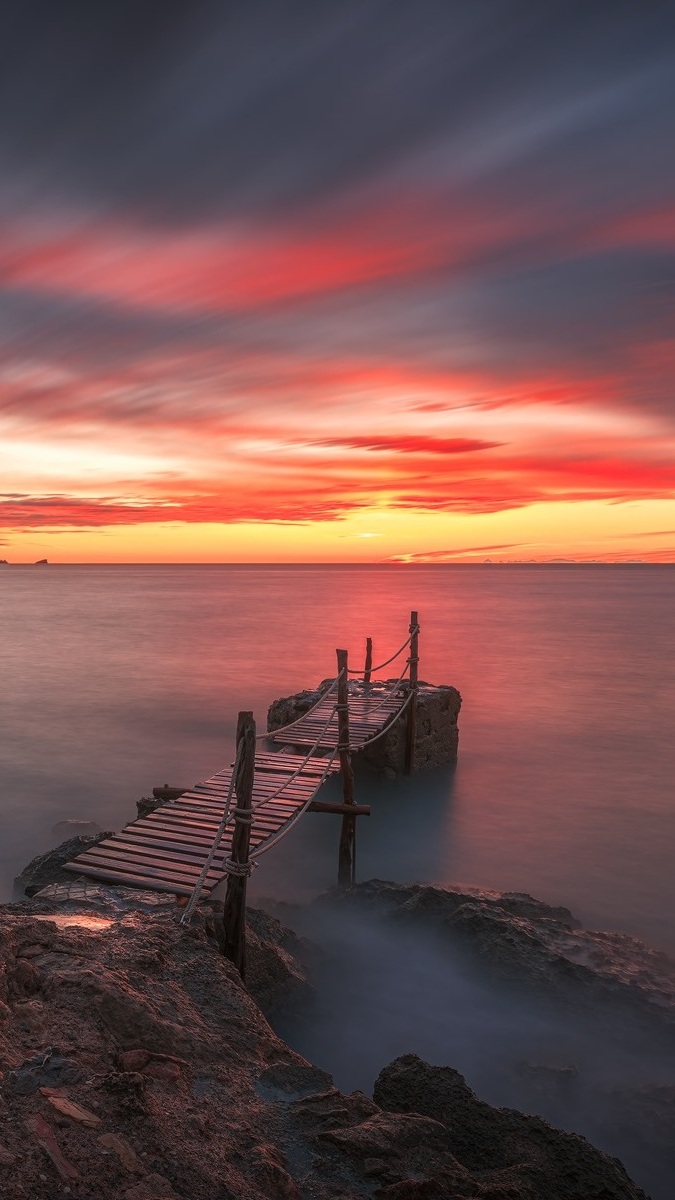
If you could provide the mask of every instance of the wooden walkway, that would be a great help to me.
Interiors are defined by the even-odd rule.
[[[116,884],[169,892],[179,895],[191,895],[222,819],[233,769],[229,767],[143,817],[129,823],[123,830],[100,842],[67,864],[65,869]],[[340,765],[336,758],[329,767],[326,760],[312,759],[306,762],[299,756],[282,753],[258,753],[255,759],[255,780],[252,801],[253,813],[250,843],[252,851],[279,833],[314,796],[328,776],[339,772]],[[207,896],[224,875],[223,862],[230,855],[233,823],[226,830],[204,884],[203,895]],[[301,765],[301,773],[274,798],[270,798]]]
[[[393,695],[380,685],[371,685],[359,694],[349,694],[349,737],[352,750],[356,752],[361,744],[373,738],[399,713],[406,699],[406,692],[400,691]],[[328,694],[305,715],[287,729],[270,733],[270,739],[278,744],[310,748],[318,742],[318,751],[333,750],[338,743],[338,714],[334,713],[329,722],[335,703],[334,694]]]
[[[201,895],[208,896],[226,875],[244,886],[253,860],[280,839],[306,810],[342,813],[339,882],[353,880],[355,817],[371,810],[354,802],[351,754],[379,736],[408,707],[406,760],[409,764],[414,735],[415,698],[417,685],[417,613],[412,612],[408,640],[381,667],[386,667],[410,645],[410,656],[399,680],[394,683],[371,682],[372,642],[368,638],[365,670],[359,680],[348,681],[347,651],[337,650],[338,675],[319,702],[298,720],[261,738],[283,746],[282,750],[257,749],[253,713],[240,713],[237,737],[237,768],[233,765],[132,822],[67,863],[66,870],[115,884],[168,892],[191,897],[186,914],[190,913]],[[340,771],[343,781],[343,804],[325,804],[314,799],[326,779]]]

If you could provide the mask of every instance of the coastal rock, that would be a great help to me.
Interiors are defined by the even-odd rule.
[[[34,857],[15,880],[15,889],[20,894],[32,896],[48,885],[55,883],[69,883],[73,881],[73,873],[63,870],[64,864],[100,841],[112,835],[109,831],[91,835],[80,835],[68,839],[53,849]]]
[[[343,892],[331,892],[320,902],[329,907],[364,906],[387,920],[417,924],[440,933],[455,953],[460,951],[478,963],[493,980],[536,991],[577,1008],[611,1005],[614,1012],[630,1011],[631,1018],[668,1031],[675,1027],[675,960],[628,935],[584,929],[566,908],[550,906],[528,895],[449,886],[401,885],[373,879]]]
[[[481,1181],[481,1196],[558,1200],[623,1200],[628,1197],[644,1200],[645,1193],[631,1181],[619,1161],[601,1153],[578,1135],[557,1130],[539,1118],[507,1109],[493,1107],[478,1100],[459,1073],[451,1068],[431,1066],[410,1053],[397,1059],[381,1072],[375,1084],[374,1099],[381,1108],[394,1113],[416,1113],[438,1123],[444,1132],[442,1144],[447,1156],[451,1155],[470,1173],[476,1173]]]
[[[416,738],[413,771],[424,770],[456,761],[458,746],[458,717],[461,706],[461,696],[454,687],[447,685],[434,686],[421,681],[416,702]],[[394,777],[403,772],[405,755],[406,717],[405,713],[391,725],[386,734],[371,745],[353,754],[356,760],[365,762],[388,777]],[[316,704],[333,681],[329,679],[321,682],[316,689],[303,691],[274,701],[268,710],[267,727],[270,732],[282,728],[297,720]],[[379,694],[383,694],[398,681],[392,679],[370,687],[369,693],[376,705]],[[364,685],[358,681],[350,681],[349,688],[352,695],[363,695]],[[292,745],[292,729],[288,730],[289,745]]]
[[[52,826],[52,832],[62,837],[69,836],[92,836],[101,832],[100,827],[96,822],[81,818],[70,818],[58,822]]]
[[[280,921],[260,909],[248,908],[246,913],[247,987],[268,1019],[276,1018],[291,1010],[296,1014],[315,1001],[315,992],[309,981],[308,973],[301,960],[312,953],[307,942],[283,926]]]
[[[447,1085],[416,1059],[406,1072],[394,1063],[380,1077],[376,1102],[358,1092],[342,1095],[328,1076],[293,1052],[273,1031],[231,964],[223,958],[202,922],[183,928],[169,912],[120,911],[100,929],[55,923],[61,906],[35,900],[0,910],[0,992],[3,1036],[0,1051],[5,1113],[0,1161],[0,1187],[9,1200],[52,1200],[67,1185],[79,1200],[157,1199],[172,1196],[185,1200],[272,1200],[386,1198],[390,1200],[498,1200],[577,1200],[645,1200],[618,1165],[583,1141],[538,1122],[479,1104],[448,1069],[457,1121],[448,1117]],[[261,917],[255,937],[284,950],[284,933]],[[508,1129],[518,1130],[517,1161],[507,1161]],[[25,1019],[27,1004],[44,1012],[43,1031]],[[486,1145],[495,1162],[479,1162],[473,1144]],[[28,961],[31,979],[16,985],[17,967]],[[493,1129],[503,1161],[489,1144],[486,1129]],[[538,1189],[541,1178],[552,1190]]]

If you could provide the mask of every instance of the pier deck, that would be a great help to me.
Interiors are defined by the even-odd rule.
[[[190,896],[189,912],[201,896],[208,896],[227,874],[231,880],[250,874],[251,862],[279,841],[307,810],[341,813],[343,817],[340,851],[339,882],[353,880],[355,816],[368,814],[368,807],[355,804],[351,755],[376,739],[408,708],[409,762],[412,750],[417,679],[417,613],[412,613],[408,640],[381,666],[387,666],[410,645],[410,655],[400,678],[394,683],[372,682],[372,642],[368,639],[365,670],[350,684],[346,650],[337,650],[338,674],[314,707],[291,724],[256,737],[252,713],[240,713],[236,763],[222,770],[81,853],[65,866],[70,871],[112,883]],[[343,779],[343,804],[326,804],[314,799],[327,779],[340,771]],[[260,740],[284,745],[276,752],[257,747]]]
[[[191,895],[211,847],[223,816],[234,767],[228,767],[142,818],[132,821],[119,832],[93,846],[66,865],[66,869],[112,883],[171,892],[178,895]],[[250,847],[254,850],[280,833],[314,797],[328,777],[339,772],[341,764],[316,758],[307,763],[299,756],[280,753],[264,754],[256,755]],[[231,852],[234,817],[222,838],[203,886],[203,895],[207,896],[224,875],[224,864]],[[292,783],[287,782],[300,766],[301,772]]]

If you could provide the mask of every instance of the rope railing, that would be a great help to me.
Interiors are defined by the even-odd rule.
[[[318,782],[316,787],[309,798],[275,837],[261,845],[251,852],[250,858],[255,860],[272,848],[285,838],[298,821],[304,814],[309,806],[314,800],[318,791],[327,777],[331,766],[338,752],[337,746],[327,763],[325,770]]]
[[[225,873],[243,877],[250,874],[260,856],[279,844],[291,831],[310,806],[327,778],[337,756],[341,757],[344,780],[351,774],[351,753],[361,751],[384,737],[416,699],[417,613],[413,613],[408,637],[397,651],[377,666],[362,671],[347,668],[347,651],[338,651],[338,673],[321,692],[316,702],[297,718],[283,726],[257,734],[255,741],[262,741],[299,727],[338,689],[338,696],[314,741],[297,766],[270,794],[261,796],[257,803],[251,804],[252,796],[246,795],[245,810],[233,805],[239,775],[249,761],[244,755],[244,737],[240,740],[227,789],[222,816],[205,860],[181,918],[181,925],[189,922],[197,905],[228,826],[237,821],[253,824],[255,812],[275,802],[303,772],[309,762],[320,763],[322,767],[310,794],[275,836],[265,840],[249,854],[246,862],[235,862],[225,849],[221,855],[220,866]],[[400,676],[393,684],[380,685],[375,693],[363,692],[357,684],[356,695],[366,695],[368,716],[376,713],[392,700],[409,674],[410,680],[407,696],[381,729],[358,744],[349,744],[347,720],[349,711],[348,676],[363,677],[382,670],[396,660],[409,646],[413,647]],[[314,757],[337,715],[336,745],[327,739],[331,757],[318,759]],[[353,794],[347,792],[345,784],[345,806],[353,802]],[[371,657],[369,643],[366,661]]]
[[[214,837],[214,841],[205,861],[187,905],[181,917],[180,924],[186,924],[191,917],[198,902],[207,876],[218,849],[227,825],[230,820],[230,811],[238,769],[241,761],[243,744],[243,739],[238,747],[233,770],[231,776],[222,819]]]
[[[416,626],[407,639],[395,653],[382,663],[369,669],[372,674],[382,670],[397,658],[407,647],[410,643],[415,632],[419,632],[419,626]],[[349,675],[363,676],[366,672],[360,669],[348,668]]]
[[[393,697],[408,673],[410,665],[410,660],[408,659],[404,670],[397,680],[387,691],[383,698],[376,704],[372,707],[369,707],[367,711],[371,715],[376,712]]]
[[[300,774],[317,749],[325,733],[336,714],[338,709],[336,704],[332,710],[328,719],[325,723],[312,747],[308,751],[301,763],[297,768],[270,796],[266,796],[260,803],[268,803],[277,798]],[[254,809],[258,807],[260,805],[256,805]]]
[[[360,744],[351,746],[352,752],[359,752],[381,738],[387,733],[409,706],[415,694],[412,690],[408,695],[404,703],[381,730],[370,738]]]
[[[240,743],[231,775],[222,819],[216,832],[213,843],[205,861],[187,905],[181,917],[181,924],[186,924],[190,919],[199,900],[206,878],[214,860],[227,826],[236,819],[246,819],[246,814],[242,814],[235,808],[231,813],[231,807],[237,773],[240,764],[242,743]],[[272,794],[261,798],[256,805],[252,806],[248,818],[249,824],[252,819],[252,815],[259,808],[275,800],[298,776],[317,748],[326,730],[336,714],[338,705],[335,705],[315,743],[308,752],[300,765]],[[312,795],[312,799],[325,780],[337,752],[337,747],[328,761]],[[231,867],[232,859],[227,859],[223,865],[227,873],[237,873],[238,864]],[[302,815],[306,806],[297,814]],[[254,859],[256,855],[252,853],[249,858]]]
[[[267,740],[270,738],[293,728],[312,712],[337,688],[342,672],[340,672],[335,678],[326,690],[322,692],[318,700],[304,713],[293,721],[284,726],[278,727],[256,735],[256,740]]]

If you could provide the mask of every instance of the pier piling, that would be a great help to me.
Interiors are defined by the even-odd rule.
[[[225,955],[235,966],[244,980],[246,963],[245,937],[246,884],[252,867],[249,861],[249,848],[252,819],[251,809],[255,767],[256,727],[252,711],[241,711],[238,716],[237,737],[237,768],[235,780],[236,806],[234,810],[235,819],[230,858],[226,864],[228,877],[222,922],[222,948]]]
[[[354,778],[351,759],[349,729],[348,686],[348,651],[339,648],[336,652],[337,658],[338,684],[337,701],[338,731],[338,747],[343,785],[343,802],[345,806],[354,807]],[[338,878],[338,886],[347,887],[354,882],[355,862],[355,837],[356,829],[355,814],[348,812],[343,815],[339,847]]]
[[[415,752],[418,679],[419,649],[419,631],[418,612],[413,610],[410,615],[410,624],[409,628],[410,638],[409,673],[409,690],[412,695],[407,714],[405,760],[404,769],[406,775],[410,775],[413,769]]]

